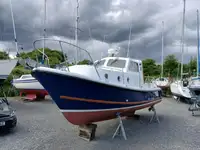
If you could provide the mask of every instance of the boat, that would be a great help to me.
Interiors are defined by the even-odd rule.
[[[40,83],[33,77],[32,76],[31,74],[24,74],[26,75],[22,75],[20,78],[14,79],[12,80],[12,84],[16,89],[20,91],[20,96],[22,96],[22,94],[30,95],[32,94],[37,96],[35,97],[39,97],[44,99],[47,94],[48,96],[48,93]]]
[[[48,93],[40,83],[30,74],[25,74],[23,75],[22,75],[18,78],[13,79],[11,82],[14,87],[18,90],[20,91],[20,95],[21,97],[24,93],[27,97],[27,99],[35,99],[37,98],[44,99],[47,94],[48,96]],[[30,70],[39,66],[42,66],[49,67],[49,65],[42,64],[33,60],[29,58],[25,59],[19,59],[19,64],[20,64],[26,68]],[[45,53],[45,56],[48,60],[48,58]],[[39,49],[38,51],[41,53],[42,53]]]
[[[190,103],[190,102],[192,95],[190,89],[188,88],[189,82],[187,73],[183,73],[183,62],[184,46],[184,33],[185,17],[185,0],[184,0],[183,15],[182,32],[181,44],[182,48],[181,55],[181,78],[177,80],[170,84],[170,89],[172,94],[174,98],[180,99],[184,99],[186,102]]]
[[[188,87],[188,82],[186,78],[186,80],[182,79],[184,80],[177,80],[170,84],[170,89],[173,96],[178,99],[183,99],[189,103],[190,103],[190,100],[192,96],[191,93],[190,89]]]
[[[160,78],[155,78],[157,79],[153,80],[154,85],[155,84],[163,90],[169,88],[170,84],[170,81],[167,79],[169,78],[163,77],[163,60],[164,54],[163,56],[164,51],[163,36],[164,38],[163,34],[164,30],[164,21],[162,21],[162,46],[161,61],[161,73]]]
[[[196,77],[191,77],[191,79],[189,83],[189,87],[188,85],[189,88],[193,93],[194,94],[198,96],[199,94],[200,96],[200,79],[199,74],[200,76],[200,70],[199,65],[200,67],[199,54],[200,54],[199,51],[199,12],[197,9],[197,63],[196,67],[197,65]]]
[[[169,78],[162,77],[160,78],[158,78],[153,81],[153,83],[157,84],[155,85],[161,88],[162,90],[166,89],[170,87],[170,83],[168,79]]]
[[[47,94],[48,96],[48,92],[45,89],[40,83],[37,79],[36,79],[30,74],[25,74],[23,75],[22,75],[18,78],[12,80],[12,84],[16,89],[20,91],[20,95],[21,97],[23,93],[24,94],[28,96],[27,98],[29,97],[33,99],[37,98],[44,99]],[[31,70],[40,66],[51,67],[48,65],[42,64],[37,62],[33,60],[28,59],[26,60],[21,60],[20,63],[27,68],[31,69]],[[54,68],[61,70],[66,69],[63,65],[62,63],[55,66],[57,67]],[[45,58],[46,56],[48,60],[48,58],[45,53]]]
[[[52,68],[44,67],[38,67],[33,69],[31,75],[36,78],[47,91],[53,100],[65,117],[69,122],[75,125],[80,125],[112,119],[117,117],[116,114],[120,112],[122,116],[127,115],[131,113],[133,115],[136,110],[142,109],[153,106],[158,103],[162,101],[161,89],[157,87],[153,84],[148,84],[144,83],[143,74],[143,70],[142,61],[140,60],[125,57],[121,57],[115,56],[116,49],[112,50],[109,49],[109,55],[106,57],[99,60],[92,64],[84,65],[75,65],[67,67],[68,69],[64,70],[60,70]],[[55,40],[53,41],[57,41],[60,43],[66,43],[76,47],[78,46],[69,43],[65,41]],[[92,59],[88,51],[79,47],[76,49],[83,50],[88,53],[92,61]]]
[[[3,83],[7,78],[10,74],[16,65],[18,61],[17,59],[9,59],[5,60],[0,60],[0,84],[4,84]]]

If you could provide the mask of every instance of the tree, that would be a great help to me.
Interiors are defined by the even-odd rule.
[[[175,56],[176,55],[171,54],[173,55],[170,55],[166,56],[165,60],[164,61],[163,67],[164,69],[163,68],[164,72],[164,76],[166,76],[170,75],[174,77],[176,77],[178,72],[178,61]]]
[[[143,68],[144,76],[158,76],[160,73],[160,69],[159,71],[160,68],[158,64],[157,66],[155,60],[151,59],[146,59],[142,61],[143,65]]]
[[[189,71],[191,75],[196,75],[197,63],[197,59],[195,58],[191,58],[189,63],[188,64]]]
[[[64,60],[64,56],[62,52],[58,50],[52,50],[48,48],[46,48],[44,49],[45,53],[45,64],[47,64],[47,59],[46,55],[48,56],[48,60],[49,60],[50,67],[55,67],[56,64],[61,64],[59,63],[64,62],[65,58]],[[27,53],[20,53],[20,54],[19,58],[20,57],[23,59],[29,58],[39,62],[42,63],[43,55],[44,54],[40,53],[43,51],[43,48],[39,48],[39,49],[41,52],[38,51],[38,49],[32,51]]]
[[[79,65],[91,64],[93,63],[89,60],[85,59],[77,63]]]

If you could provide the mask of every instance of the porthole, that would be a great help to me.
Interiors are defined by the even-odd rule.
[[[120,81],[120,76],[119,77],[118,75],[117,80]]]
[[[107,80],[108,78],[108,74],[106,74],[104,75]]]
[[[129,82],[130,78],[129,80],[129,76],[127,79],[127,82]]]

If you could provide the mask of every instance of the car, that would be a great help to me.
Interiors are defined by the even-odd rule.
[[[0,98],[0,129],[9,129],[7,130],[14,129],[16,127],[17,123],[17,118],[14,110],[11,106],[6,98],[2,98],[1,100]]]

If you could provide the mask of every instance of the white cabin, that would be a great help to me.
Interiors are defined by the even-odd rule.
[[[140,87],[144,84],[143,73],[142,61],[129,58],[119,57],[107,57],[97,61],[95,61],[94,66],[88,65],[80,65],[70,66],[69,68],[70,72],[77,73],[84,76],[98,80],[101,80],[109,83],[116,84],[124,85],[129,86]],[[99,77],[98,75],[95,69],[95,66],[99,74]]]

